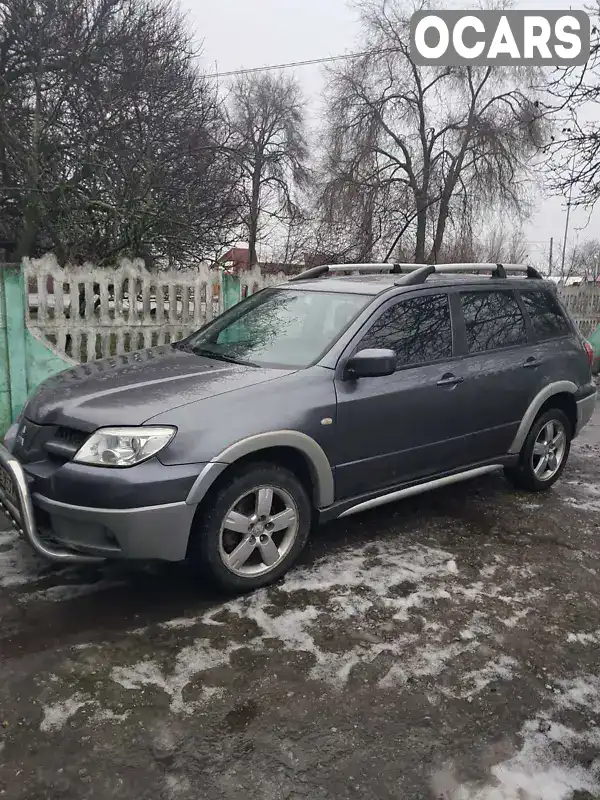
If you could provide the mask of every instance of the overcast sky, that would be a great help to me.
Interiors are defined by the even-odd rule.
[[[187,10],[197,39],[203,46],[203,60],[206,71],[224,72],[237,69],[315,59],[360,50],[361,46],[357,17],[346,0],[181,0],[183,8]],[[555,264],[560,255],[557,251],[564,232],[565,220],[565,201],[558,198],[544,198],[540,196],[539,206],[526,229],[532,261],[547,255],[550,236],[555,240]],[[576,210],[572,213],[568,246],[592,237],[600,238],[600,207],[597,207],[588,224],[589,214]],[[322,67],[304,66],[294,70],[310,103],[311,113],[318,114],[323,86]],[[514,7],[548,9],[584,8],[587,0],[572,0],[568,3],[558,0],[517,0]],[[442,6],[465,8],[471,4],[466,0],[447,0]]]

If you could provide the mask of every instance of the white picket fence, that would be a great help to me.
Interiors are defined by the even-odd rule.
[[[592,283],[584,283],[578,286],[561,287],[558,291],[563,302],[575,320],[583,336],[589,337],[600,323],[600,286]]]
[[[118,355],[180,340],[223,311],[221,272],[202,262],[195,270],[149,273],[141,260],[123,260],[116,269],[95,268],[91,265],[60,267],[53,255],[35,260],[26,260],[24,264],[27,327],[37,336],[63,357],[81,363],[108,356]],[[584,336],[589,336],[600,323],[600,285],[584,284],[559,288],[559,293]],[[279,271],[263,271],[257,266],[240,274],[241,298],[266,286],[284,283],[290,275]]]
[[[280,270],[263,270],[260,265],[256,265],[251,268],[240,273],[240,279],[241,299],[265,287],[279,285],[286,282],[290,278],[290,274]],[[294,269],[295,273],[302,271],[302,267],[298,267]]]
[[[48,256],[38,260],[27,260],[24,265],[27,325],[34,335],[42,339],[60,354],[76,362],[86,362],[98,358],[125,353],[178,340],[192,332],[221,312],[222,300],[219,271],[201,263],[194,271],[149,273],[141,260],[123,262],[114,270],[96,269],[91,265],[60,267],[54,257]]]

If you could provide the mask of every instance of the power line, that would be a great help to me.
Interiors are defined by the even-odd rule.
[[[234,70],[225,72],[218,72],[205,74],[205,77],[210,78],[228,77],[265,71],[277,70],[309,65],[319,64],[368,55],[370,51],[363,51],[365,52],[352,53],[327,57],[295,62],[289,62],[281,64]]]

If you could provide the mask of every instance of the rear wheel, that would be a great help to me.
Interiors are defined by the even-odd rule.
[[[569,420],[561,409],[549,409],[536,419],[523,445],[517,466],[504,468],[506,477],[515,487],[537,492],[549,489],[560,477],[567,463],[572,435],[572,427]]]
[[[237,592],[249,591],[274,582],[287,572],[306,544],[311,524],[311,505],[304,486],[290,470],[266,463],[249,465],[233,473],[212,498],[198,521],[190,542],[188,557],[205,575],[227,590]]]

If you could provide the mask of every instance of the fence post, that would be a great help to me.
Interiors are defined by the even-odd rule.
[[[6,363],[5,368],[8,378],[8,390],[10,398],[10,418],[2,421],[2,428],[8,427],[19,415],[27,399],[28,392],[27,385],[25,330],[25,292],[23,271],[21,265],[4,265],[1,272],[3,301],[4,305],[3,314],[6,343]]]

